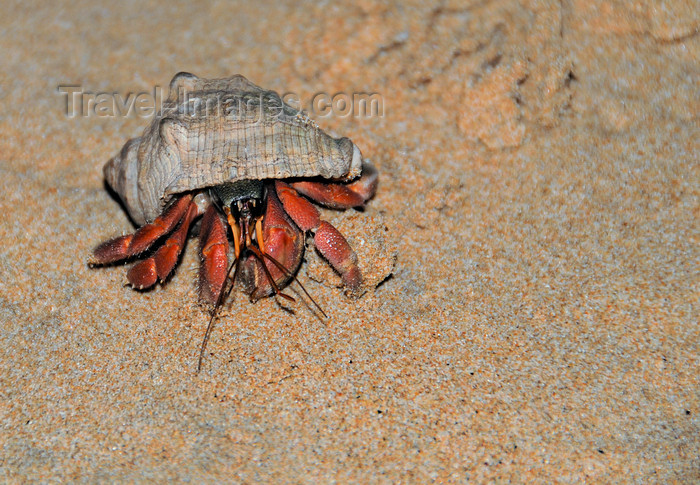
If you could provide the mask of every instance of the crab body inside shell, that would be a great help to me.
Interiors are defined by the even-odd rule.
[[[237,276],[244,289],[254,300],[280,291],[298,269],[302,261],[307,233],[312,234],[315,246],[338,272],[351,294],[357,294],[362,281],[356,255],[343,235],[322,217],[311,201],[336,209],[359,207],[375,194],[378,172],[362,158],[358,148],[346,138],[335,139],[327,135],[298,113],[293,117],[275,92],[263,90],[240,76],[219,80],[203,80],[186,73],[179,73],[171,83],[171,91],[164,110],[145,131],[142,137],[131,140],[104,168],[107,181],[121,197],[134,220],[143,224],[135,233],[108,240],[94,249],[92,264],[102,265],[133,259],[139,260],[126,272],[129,281],[135,289],[146,289],[166,280],[176,266],[192,225],[200,216],[199,249],[201,259],[199,288],[201,300],[216,304],[223,293],[231,262],[235,263]],[[247,99],[258,95],[261,103],[252,117],[243,113],[212,116],[208,113],[183,108],[180,97],[183,86],[193,91],[184,103],[224,94],[230,99]],[[270,119],[262,117],[274,103],[282,103],[283,109]]]

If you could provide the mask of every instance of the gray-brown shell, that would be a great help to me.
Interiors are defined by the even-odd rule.
[[[150,222],[160,214],[164,205],[174,194],[243,179],[275,179],[293,177],[317,177],[348,180],[360,175],[362,162],[360,151],[348,138],[333,138],[320,129],[302,112],[284,103],[276,92],[262,89],[239,75],[222,79],[201,79],[189,73],[179,73],[171,80],[168,97],[161,110],[139,138],[130,139],[118,154],[105,165],[104,174],[108,183],[121,198],[134,221],[139,224]]]

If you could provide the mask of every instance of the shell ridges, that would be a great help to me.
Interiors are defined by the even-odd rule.
[[[172,79],[167,100],[160,111],[140,137],[129,140],[120,152],[104,166],[105,179],[122,199],[134,221],[140,224],[152,221],[173,194],[184,192],[244,179],[274,179],[296,177],[317,177],[348,180],[360,175],[362,159],[358,148],[347,138],[333,138],[322,130],[305,114],[284,103],[276,92],[262,89],[240,75],[219,79],[203,79],[188,73],[178,73]]]

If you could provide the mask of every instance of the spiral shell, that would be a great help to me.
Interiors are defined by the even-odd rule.
[[[347,180],[357,177],[361,173],[362,159],[359,149],[347,138],[334,138],[322,131],[307,115],[283,102],[276,92],[262,89],[240,75],[222,79],[201,79],[189,73],[179,73],[171,80],[168,97],[161,110],[140,137],[129,140],[118,154],[104,166],[105,179],[121,198],[133,220],[140,225],[155,219],[173,194],[244,179],[277,179],[293,177],[318,177]]]

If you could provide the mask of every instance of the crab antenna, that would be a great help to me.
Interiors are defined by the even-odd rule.
[[[240,258],[237,257],[228,269],[226,281],[234,268],[235,267],[231,284],[227,291],[224,291],[224,286],[219,294],[204,336],[200,351],[197,369],[198,374],[201,370],[204,353],[214,325],[214,321],[222,304],[229,296],[234,288],[236,279],[239,269]]]
[[[311,296],[297,277],[293,274],[279,262],[267,253],[263,253],[263,256],[267,258],[289,277],[291,277],[300,286],[304,293],[307,297],[315,306],[321,313],[325,318],[329,318],[322,308]]]
[[[255,255],[255,256],[260,262],[263,268],[267,278],[273,288],[275,295],[281,296],[289,301],[293,302],[297,301],[294,298],[282,292],[279,288],[266,265],[264,261],[264,257],[265,253],[262,253],[259,249],[252,245],[247,248]]]

